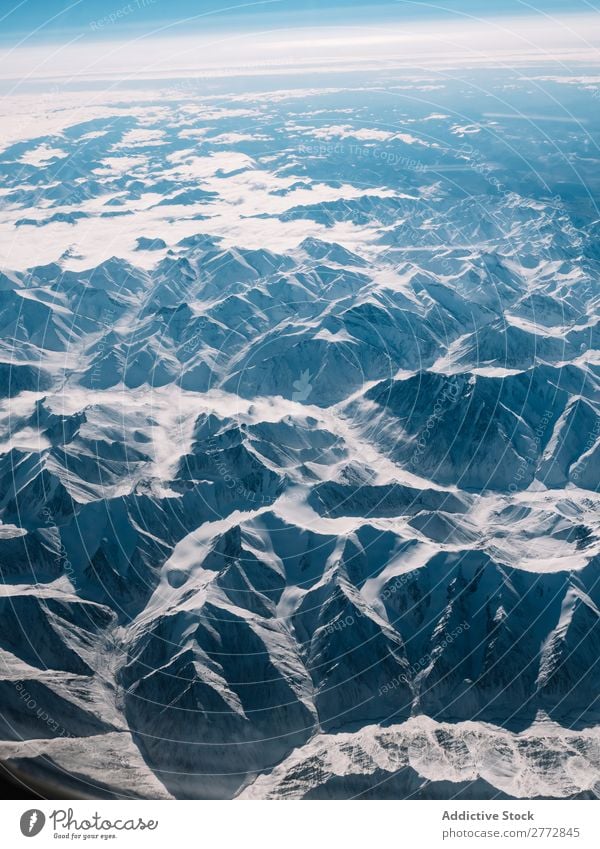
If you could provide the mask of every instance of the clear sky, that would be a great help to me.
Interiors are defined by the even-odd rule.
[[[351,25],[357,23],[379,24],[389,20],[398,22],[417,18],[432,19],[508,15],[557,14],[576,11],[593,12],[597,7],[596,0],[464,0],[376,0],[369,2],[354,0],[237,0],[0,0],[0,39],[5,45],[44,40],[59,40],[75,32],[86,38],[110,38],[129,37],[133,34],[143,35],[167,27],[171,34],[209,28],[261,29],[267,27],[309,27],[331,24]]]

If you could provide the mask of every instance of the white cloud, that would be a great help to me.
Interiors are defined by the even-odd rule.
[[[124,134],[120,142],[113,146],[113,150],[117,150],[125,148],[148,146],[158,146],[164,143],[164,133],[156,129],[133,129]]]
[[[136,168],[146,163],[146,157],[139,155],[134,155],[130,156],[120,156],[106,157],[102,162],[100,167],[93,169],[93,173],[99,176],[103,176],[123,174]]]
[[[355,138],[358,140],[371,140],[384,141],[392,139],[395,135],[393,132],[371,128],[362,128],[356,129],[348,125],[342,125],[338,126],[329,126],[316,129],[311,134],[317,138],[327,140],[333,138]]]
[[[262,134],[241,133],[235,132],[229,132],[210,137],[208,140],[211,144],[233,144],[246,141],[260,141],[269,140],[270,136]]]
[[[65,158],[68,154],[64,151],[58,148],[53,148],[46,144],[42,144],[34,149],[25,153],[20,157],[19,161],[25,164],[36,166],[44,166],[55,160]]]
[[[481,131],[481,127],[477,125],[473,124],[468,124],[466,125],[454,125],[451,129],[451,133],[460,137],[466,135],[477,134]]]
[[[122,79],[149,80],[155,86],[157,80],[170,80],[182,97],[197,95],[199,89],[180,84],[182,79],[197,83],[212,78],[243,76],[247,78],[282,72],[321,72],[361,70],[380,67],[414,69],[416,65],[429,68],[521,66],[560,61],[564,63],[587,62],[588,67],[595,67],[600,39],[600,20],[598,14],[574,14],[552,16],[539,14],[498,17],[437,21],[409,20],[383,27],[336,27],[334,37],[330,27],[286,30],[285,37],[276,31],[258,36],[253,32],[195,33],[184,36],[145,38],[111,42],[103,41],[65,45],[57,52],[55,44],[0,49],[0,78],[6,79],[103,80],[110,86]]]

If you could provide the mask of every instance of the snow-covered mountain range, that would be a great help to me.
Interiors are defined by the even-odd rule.
[[[91,97],[57,94],[38,104],[39,120],[0,150],[0,232],[3,242],[0,281],[0,758],[18,774],[78,795],[156,798],[593,798],[600,795],[600,522],[598,484],[600,437],[598,126],[590,101],[600,89],[583,77],[546,78],[534,71],[432,81],[393,73],[335,86],[201,96],[185,87]],[[528,119],[544,97],[552,104],[543,120]]]

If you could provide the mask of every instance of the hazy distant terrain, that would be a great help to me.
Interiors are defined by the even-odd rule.
[[[201,95],[184,81],[155,90],[14,97],[15,115],[38,117],[0,140],[0,569],[0,757],[28,775],[87,793],[162,798],[392,798],[597,797],[600,790],[600,520],[599,193],[598,74],[553,75],[531,69],[431,76],[390,72],[270,88]]]

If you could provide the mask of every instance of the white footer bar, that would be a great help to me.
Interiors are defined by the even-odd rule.
[[[346,801],[338,802],[304,801],[254,802],[184,801],[135,802],[125,801],[55,801],[0,801],[0,824],[3,848],[23,846],[40,847],[72,844],[123,847],[194,847],[260,849],[320,849],[326,847],[349,849],[406,849],[435,849],[439,847],[553,847],[557,849],[596,849],[600,844],[600,803],[593,801],[446,802],[442,801]]]

